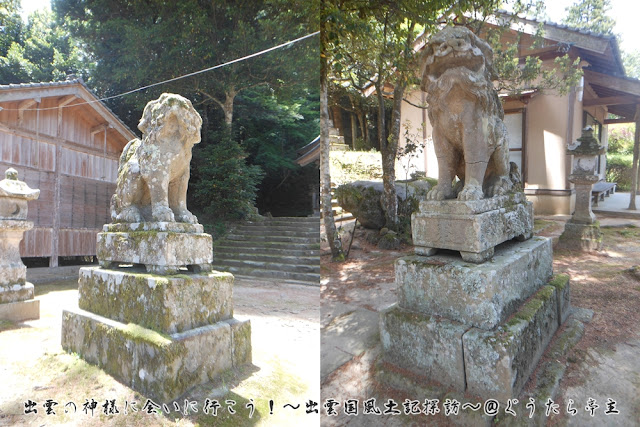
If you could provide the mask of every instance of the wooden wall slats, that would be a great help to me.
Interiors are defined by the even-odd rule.
[[[91,130],[104,122],[103,118],[89,110],[89,105],[72,107],[83,100],[77,99],[62,110],[62,126],[58,130],[58,102],[63,98],[46,98],[23,112],[21,122],[17,109],[21,101],[1,102],[0,119],[0,176],[9,167],[17,168],[20,178],[32,188],[39,188],[41,192],[38,200],[29,202],[28,220],[35,222],[34,229],[27,231],[21,243],[21,255],[26,257],[73,256],[95,255],[96,235],[102,228],[103,224],[110,222],[110,201],[115,188],[119,150],[128,141],[122,141],[122,136],[112,129],[107,129],[106,158],[105,154],[105,132],[98,132],[91,136]],[[56,173],[60,175],[60,218],[57,254],[52,254],[55,197],[55,181]],[[60,170],[56,172],[56,144],[60,146]],[[36,112],[35,107],[50,109]],[[86,147],[88,152],[81,152]]]

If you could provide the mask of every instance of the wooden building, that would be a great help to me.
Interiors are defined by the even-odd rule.
[[[104,224],[110,222],[110,200],[115,188],[119,155],[128,141],[135,138],[135,134],[93,95],[81,78],[59,82],[0,85],[0,174],[11,166],[19,171],[19,178],[30,186],[41,190],[40,198],[29,205],[28,219],[36,224],[33,229],[25,233],[21,246],[21,256],[26,257],[49,257],[51,267],[58,266],[58,257],[95,255],[96,234]]]

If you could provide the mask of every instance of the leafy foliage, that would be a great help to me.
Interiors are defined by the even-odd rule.
[[[632,178],[632,155],[626,154],[611,153],[607,155],[606,181],[611,182],[617,182],[617,188],[622,191],[630,191]]]
[[[624,52],[623,55],[623,62],[625,70],[627,76],[638,79],[640,79],[640,51],[636,50],[630,53]]]
[[[37,11],[30,15],[27,26],[16,21],[16,14],[10,14],[5,18],[0,11],[0,18],[4,23],[4,31],[0,32],[0,82],[5,83],[36,82],[64,80],[67,75],[76,74],[87,76],[92,64],[85,61],[79,46],[66,30],[56,25],[51,12],[45,11]]]
[[[191,181],[190,185],[194,191],[188,194],[191,198],[190,205],[202,212],[211,219],[215,220],[224,219],[240,219],[250,214],[256,195],[256,184],[263,173],[258,166],[247,166],[245,162],[246,154],[237,142],[233,140],[227,131],[221,131],[209,136],[219,142],[201,147],[197,144],[194,148],[194,154],[192,165],[198,172],[197,178]]]
[[[635,124],[632,123],[627,125],[614,127],[610,130],[608,138],[608,148],[607,150],[608,154],[632,154],[633,150],[635,128]]]
[[[599,34],[612,35],[615,24],[615,20],[606,14],[611,8],[610,0],[579,0],[571,6],[566,9],[567,15],[563,22],[565,24],[572,27],[592,31]]]
[[[616,182],[618,190],[627,191],[631,190],[633,150],[634,142],[635,124],[622,125],[624,126],[617,125],[611,128],[609,133],[608,142],[606,172],[606,179],[610,182]]]

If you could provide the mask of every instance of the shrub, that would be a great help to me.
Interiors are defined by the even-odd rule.
[[[608,140],[608,153],[615,154],[631,154],[633,150],[634,140],[635,125],[628,125],[628,126],[612,128]]]
[[[618,190],[626,191],[630,191],[632,176],[632,155],[628,154],[607,153],[607,155],[607,159],[606,180],[610,182],[616,182]]]
[[[262,177],[262,172],[259,166],[247,165],[245,159],[246,155],[242,147],[225,132],[219,132],[216,138],[211,138],[214,142],[202,147],[198,146],[194,147],[193,159],[191,168],[192,178],[190,184],[192,188],[190,204],[198,211],[206,216],[216,220],[232,220],[244,218],[252,213],[256,195],[256,188]]]

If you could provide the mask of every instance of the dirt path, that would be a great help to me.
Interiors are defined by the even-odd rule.
[[[318,425],[318,415],[305,413],[305,402],[312,400],[319,403],[319,289],[305,286],[253,281],[237,280],[234,289],[235,316],[240,319],[251,319],[252,326],[253,365],[234,376],[227,376],[219,381],[196,388],[178,402],[180,411],[171,405],[159,409],[160,415],[142,413],[145,398],[74,355],[64,353],[60,345],[61,312],[63,308],[77,305],[76,281],[61,281],[35,287],[41,306],[41,319],[20,324],[1,323],[0,331],[0,425],[156,425]],[[218,400],[222,405],[217,416],[202,413],[206,398]],[[114,398],[119,415],[104,415],[102,405]],[[198,413],[183,415],[184,399],[197,402]],[[37,414],[24,414],[24,401],[37,401]],[[90,410],[83,412],[83,404],[93,400],[98,402],[92,417]],[[55,415],[46,415],[45,401],[53,399]],[[235,400],[235,416],[227,412],[226,400]],[[253,403],[256,409],[250,419],[248,405]],[[296,410],[282,405],[302,405]],[[129,405],[135,400],[137,412]],[[274,401],[273,410],[269,407],[269,399]]]

